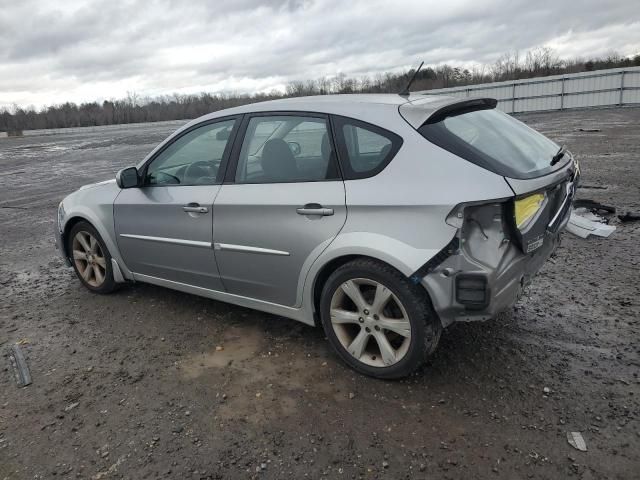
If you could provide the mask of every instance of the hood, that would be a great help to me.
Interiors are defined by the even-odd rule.
[[[115,183],[115,179],[109,179],[111,180],[107,180],[90,184],[85,185],[80,187],[78,190],[83,190],[111,183]]]

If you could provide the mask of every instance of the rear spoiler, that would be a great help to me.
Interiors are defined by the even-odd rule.
[[[435,95],[424,95],[412,101],[400,105],[399,112],[404,119],[416,129],[427,123],[436,123],[448,117],[462,114],[477,110],[491,109],[495,108],[497,104],[497,100],[492,98],[464,98]]]
[[[423,124],[429,124],[436,123],[443,120],[448,117],[460,115],[468,112],[495,108],[498,100],[490,98],[480,98],[476,99],[466,100],[443,107],[431,114]]]

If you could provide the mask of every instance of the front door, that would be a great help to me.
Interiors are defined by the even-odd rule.
[[[212,246],[213,203],[220,190],[220,183],[236,119],[228,119],[195,127],[187,131],[172,141],[141,170],[142,187],[125,189],[118,195],[114,204],[115,229],[119,248],[126,264],[134,273],[216,290],[223,290],[218,271]]]
[[[214,203],[214,246],[222,280],[229,293],[250,297],[282,305],[293,306],[297,304],[297,293],[311,264],[338,234],[346,219],[345,193],[344,184],[340,177],[327,117],[319,115],[289,115],[261,114],[246,118],[240,130],[240,135],[245,132],[241,147],[231,162],[229,174]]]

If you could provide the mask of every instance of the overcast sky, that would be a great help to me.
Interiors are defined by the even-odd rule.
[[[141,96],[175,93],[234,91],[249,92],[283,89],[287,81],[345,74],[358,75],[406,69],[424,59],[427,64],[452,63],[491,63],[508,50],[525,50],[542,45],[552,46],[562,58],[603,55],[614,50],[623,55],[640,53],[640,8],[637,0],[576,1],[518,0],[377,1],[371,0],[266,1],[244,0],[188,1],[166,0],[64,0],[0,0],[0,107],[15,103],[22,106],[99,100],[124,97],[129,90]]]

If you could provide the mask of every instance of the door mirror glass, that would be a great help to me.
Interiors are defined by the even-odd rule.
[[[301,154],[302,148],[301,150],[301,146],[298,142],[292,141],[288,142],[289,147],[294,156],[297,156]]]
[[[116,177],[116,182],[118,186],[122,189],[138,187],[139,185],[139,181],[138,172],[136,167],[127,167],[117,172]]]
[[[221,141],[225,141],[229,139],[231,134],[232,128],[233,127],[229,127],[218,130],[216,134],[216,140]]]

